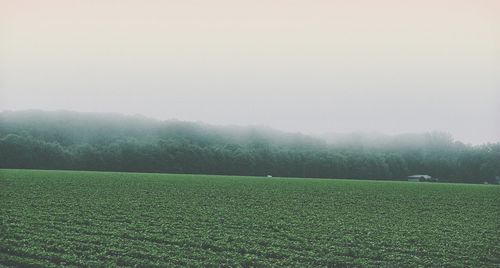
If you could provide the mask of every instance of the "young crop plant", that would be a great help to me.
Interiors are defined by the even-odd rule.
[[[500,250],[498,221],[499,217],[500,187],[492,185],[472,185],[456,184],[272,178],[127,173],[21,170],[0,170],[0,266],[13,267],[49,267],[72,266],[103,267],[113,266],[128,267],[223,266],[268,267],[272,266],[293,267],[498,267]]]

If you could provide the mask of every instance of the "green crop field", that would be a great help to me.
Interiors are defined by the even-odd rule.
[[[125,266],[284,266],[307,267],[313,266],[386,267],[444,266],[451,267],[500,267],[500,187],[491,185],[475,185],[305,179],[124,173],[18,170],[0,170],[0,266],[88,266],[92,267]]]

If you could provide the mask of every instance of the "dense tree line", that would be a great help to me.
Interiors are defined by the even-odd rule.
[[[294,177],[382,179],[403,180],[411,174],[427,174],[445,181],[479,183],[491,181],[500,174],[500,143],[471,146],[454,140],[448,133],[409,134],[390,137],[386,136],[373,137],[358,134],[344,137],[311,137],[296,133],[286,133],[266,128],[250,127],[217,127],[199,123],[172,121],[159,121],[138,116],[125,116],[113,114],[93,114],[66,112],[19,111],[0,113],[0,168],[72,169],[87,170],[243,175],[266,175]]]

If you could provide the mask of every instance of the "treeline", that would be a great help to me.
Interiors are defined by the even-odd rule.
[[[66,169],[83,170],[151,172],[240,175],[267,175],[293,177],[378,179],[404,180],[410,174],[428,174],[443,181],[478,183],[493,182],[495,177],[500,175],[500,143],[471,146],[454,140],[448,133],[409,134],[390,137],[382,136],[378,137],[358,135],[340,138],[318,138],[255,127],[219,127],[198,123],[154,120],[139,116],[127,116],[112,114],[93,114],[70,112],[23,111],[19,112],[1,112],[0,117],[0,168]]]

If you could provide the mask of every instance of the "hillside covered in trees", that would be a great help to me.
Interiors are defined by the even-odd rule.
[[[376,179],[404,180],[410,174],[429,174],[443,181],[479,183],[491,181],[500,174],[500,143],[471,146],[454,140],[448,133],[409,134],[394,136],[379,136],[353,135],[340,137],[311,137],[296,133],[288,133],[260,127],[213,126],[200,123],[155,120],[139,116],[67,112],[20,111],[22,112],[0,112],[0,168],[67,169],[84,170],[150,172],[243,175],[267,175],[293,177]]]

